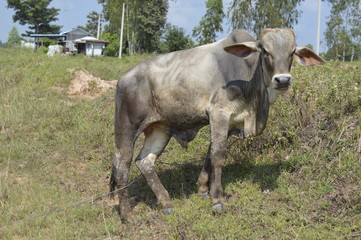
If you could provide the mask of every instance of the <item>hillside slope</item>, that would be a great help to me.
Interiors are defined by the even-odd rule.
[[[292,71],[294,81],[290,90],[272,106],[267,127],[261,136],[245,140],[229,139],[229,157],[223,173],[223,184],[227,200],[227,212],[223,214],[213,213],[209,201],[201,199],[197,194],[196,181],[209,144],[209,127],[203,128],[186,152],[172,139],[157,165],[160,177],[171,196],[176,207],[174,215],[164,216],[155,204],[155,198],[133,163],[131,177],[137,181],[129,187],[136,217],[132,223],[121,224],[117,212],[117,202],[105,197],[93,202],[23,222],[0,227],[0,239],[114,239],[211,239],[349,239],[361,237],[361,194],[360,190],[361,162],[361,63],[346,64],[331,62],[323,66],[306,68],[296,66]],[[105,80],[114,80],[145,56],[122,59],[57,56],[51,57],[22,50],[0,49],[0,225],[74,204],[108,192],[108,181],[114,145],[113,138],[114,90],[110,90],[98,98],[69,98],[67,92],[75,70],[84,70]],[[97,87],[95,81],[92,89],[87,91],[96,91]],[[137,144],[139,152],[141,138]]]

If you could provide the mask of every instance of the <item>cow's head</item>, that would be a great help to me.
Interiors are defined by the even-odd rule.
[[[261,59],[264,79],[269,94],[270,102],[273,103],[278,95],[285,92],[291,83],[292,79],[290,72],[293,57],[297,63],[303,66],[310,66],[323,64],[325,62],[319,56],[310,49],[305,47],[297,47],[295,41],[295,36],[293,31],[289,29],[266,29],[262,31],[260,40],[256,42],[245,42],[227,46],[223,49],[228,52],[242,58],[247,58],[256,53],[260,53],[259,55]]]

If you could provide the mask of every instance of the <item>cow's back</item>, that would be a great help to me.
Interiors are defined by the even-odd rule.
[[[174,52],[147,59],[125,74],[122,77],[118,84],[119,92],[126,92],[127,98],[140,107],[134,105],[135,111],[139,117],[145,115],[151,116],[158,121],[162,121],[167,122],[171,125],[182,127],[191,127],[201,124],[205,124],[208,120],[206,112],[206,107],[215,91],[225,85],[230,81],[241,78],[240,69],[244,68],[243,75],[249,75],[248,64],[243,60],[225,52],[223,48],[226,46],[241,42],[250,41],[256,41],[249,34],[241,30],[236,30],[226,38],[214,43],[205,45],[191,49]]]

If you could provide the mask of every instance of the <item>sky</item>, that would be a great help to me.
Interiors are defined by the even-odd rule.
[[[101,6],[97,0],[53,0],[49,6],[60,9],[58,17],[58,21],[51,23],[63,26],[61,31],[66,31],[79,26],[85,26],[87,19],[86,17],[90,11],[101,11]],[[170,4],[167,21],[174,25],[181,27],[185,30],[187,34],[191,35],[193,29],[199,22],[201,18],[206,12],[205,4],[206,0],[172,0]],[[298,7],[302,12],[297,25],[295,25],[293,29],[296,35],[297,43],[300,47],[309,44],[313,45],[315,50],[316,43],[317,21],[318,0],[306,0]],[[8,34],[14,25],[21,34],[28,30],[27,26],[23,26],[13,22],[12,17],[15,11],[7,8],[7,0],[0,0],[0,39],[4,44],[7,40]],[[330,5],[326,2],[322,2],[321,13],[321,37],[320,52],[326,51],[326,47],[323,34],[326,29],[326,25],[327,17],[330,12]],[[218,34],[217,40],[221,39],[227,36],[232,30],[225,19],[223,23],[224,32]],[[233,0],[223,0],[224,7],[226,13],[230,2]]]

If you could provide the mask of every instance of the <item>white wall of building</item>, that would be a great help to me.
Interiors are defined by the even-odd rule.
[[[31,42],[25,42],[23,39],[21,42],[21,47],[30,48],[34,50],[36,47],[35,43]]]
[[[103,49],[105,45],[104,43],[91,42],[87,42],[86,45],[86,55],[89,56],[102,56]]]

